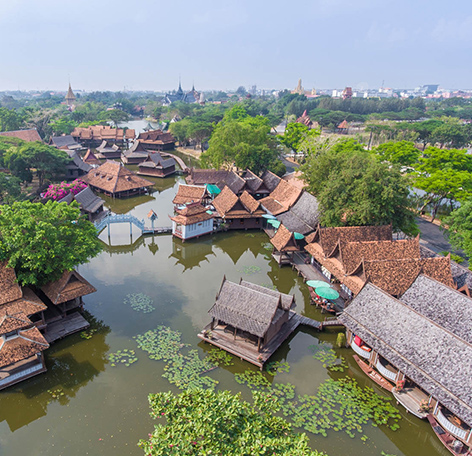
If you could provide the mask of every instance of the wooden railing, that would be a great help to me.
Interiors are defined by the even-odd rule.
[[[441,425],[443,427],[450,433],[459,438],[463,440],[465,440],[468,432],[470,432],[460,428],[449,421],[445,415],[443,414],[441,409],[439,409],[437,415],[437,420]]]
[[[379,372],[386,378],[394,382],[396,379],[397,375],[398,374],[389,370],[384,366],[382,364],[379,359],[378,361],[377,359],[376,367]]]
[[[8,376],[1,380],[0,381],[0,388],[4,385],[8,384],[18,379],[29,375],[33,373],[42,369],[43,367],[41,363],[40,363],[33,366],[16,373]]]

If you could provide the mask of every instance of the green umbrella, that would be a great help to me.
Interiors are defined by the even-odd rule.
[[[330,284],[329,284],[326,282],[319,280],[308,280],[306,283],[308,286],[313,288],[324,287],[330,288]]]
[[[270,219],[267,223],[272,225],[274,228],[278,228],[281,224],[281,222],[277,220],[275,220]]]
[[[330,288],[324,287],[319,287],[315,289],[315,293],[319,296],[326,299],[331,299],[331,300],[339,298],[339,293],[335,290]]]
[[[269,214],[266,214],[262,215],[263,218],[268,219],[274,220],[277,218],[274,216]]]
[[[305,238],[306,237],[302,234],[297,232],[292,233],[294,234],[294,238],[297,240],[301,240]]]

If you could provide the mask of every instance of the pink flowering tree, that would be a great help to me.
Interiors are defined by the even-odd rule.
[[[48,199],[52,199],[56,201],[64,198],[67,194],[71,193],[74,195],[76,195],[87,187],[86,183],[79,179],[77,179],[72,182],[68,183],[63,181],[59,184],[51,184],[43,195],[43,197]]]

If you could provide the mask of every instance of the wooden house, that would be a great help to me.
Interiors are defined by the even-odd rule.
[[[111,126],[95,125],[94,126],[84,127],[77,127],[71,132],[71,136],[78,142],[84,146],[93,148],[103,144],[103,141],[110,144],[118,144],[122,145],[135,138],[135,130],[131,129],[112,128]],[[110,156],[105,158],[111,158]]]
[[[26,142],[31,142],[38,141],[42,142],[42,140],[39,134],[36,129],[28,129],[24,130],[19,130],[4,132],[0,132],[0,136],[12,137],[20,139]]]
[[[349,125],[347,121],[345,120],[343,120],[337,127],[337,133],[342,134],[348,134],[349,129]]]
[[[283,294],[267,288],[241,280],[239,284],[228,281],[224,278],[214,304],[209,311],[212,320],[206,329],[199,334],[200,338],[258,366],[262,368],[264,364],[292,331],[289,324],[291,316],[290,310],[294,303],[294,296]]]
[[[128,150],[123,152],[121,155],[121,159],[123,163],[128,164],[138,164],[143,162],[147,159],[151,152],[145,148],[142,142],[138,140],[134,142],[133,146]]]
[[[183,206],[176,207],[174,216],[169,218],[172,220],[172,235],[179,238],[184,241],[193,238],[199,237],[203,235],[213,233],[214,217],[210,211],[209,211],[198,202],[194,202]]]
[[[206,186],[195,185],[179,184],[177,193],[173,200],[173,204],[179,206],[197,202],[203,204],[205,204],[208,199],[208,195],[207,193]]]
[[[117,162],[111,161],[107,161],[99,167],[90,171],[83,179],[92,189],[100,191],[110,196],[119,198],[126,197],[138,194],[148,193],[153,185],[153,182],[147,180],[140,177]]]
[[[267,186],[262,177],[260,177],[253,173],[251,170],[247,169],[242,176],[246,183],[245,188],[255,199],[260,199],[265,197],[269,195],[271,191]]]
[[[83,158],[83,161],[87,164],[91,165],[93,167],[98,166],[102,163],[100,161],[94,153],[93,153],[89,148]]]
[[[46,325],[44,311],[48,308],[29,287],[20,287],[17,282],[15,271],[7,266],[7,261],[0,262],[0,389],[10,386],[47,370],[44,360],[43,352],[50,346],[39,330],[44,329]]]
[[[153,130],[149,131],[140,133],[138,137],[138,141],[141,141],[143,145],[146,149],[159,151],[172,150],[175,148],[175,139],[170,132],[164,132],[161,130]]]
[[[83,150],[83,147],[77,142],[75,140],[71,135],[64,135],[60,136],[54,136],[50,138],[49,145],[50,145],[59,149],[66,150],[74,150],[78,151]]]
[[[468,454],[472,446],[472,383],[469,378],[472,367],[472,300],[454,289],[423,275],[419,275],[409,289],[398,300],[371,283],[367,283],[339,318],[347,329],[347,342],[356,353],[355,359],[366,374],[384,388],[392,392],[396,400],[410,412],[420,418],[427,418],[439,438],[452,454]]]
[[[276,234],[269,240],[274,247],[273,253],[272,255],[279,265],[291,264],[293,257],[293,253],[300,250],[300,249],[294,237],[294,234],[287,229],[282,223],[277,230]]]
[[[297,201],[302,194],[303,190],[292,185],[282,179],[280,179],[277,185],[270,195],[260,200],[262,207],[270,214],[276,216],[289,210]]]
[[[278,215],[277,218],[289,231],[300,233],[305,235],[317,229],[320,222],[320,217],[321,215],[318,200],[313,195],[303,190],[301,194],[296,202],[289,210]]]
[[[66,166],[66,180],[74,180],[80,178],[88,173],[93,167],[89,164],[84,162],[84,161],[77,151],[73,150],[64,150],[68,155],[70,159],[69,163]]]
[[[105,140],[103,140],[100,145],[96,149],[99,155],[99,158],[102,158],[110,160],[113,159],[117,159],[121,158],[121,151],[118,145],[111,143],[110,143]]]
[[[74,196],[71,192],[57,202],[65,202],[69,205],[74,200],[78,202],[82,213],[86,215],[90,221],[94,220],[103,210],[104,200],[100,198],[94,194],[90,187],[87,187]]]
[[[139,163],[139,169],[138,174],[156,177],[166,177],[174,174],[176,170],[176,163],[175,159],[171,157],[167,158],[163,158],[159,152],[148,154],[145,160]]]
[[[256,200],[245,190],[239,198],[228,186],[225,186],[219,195],[214,199],[212,203],[217,212],[220,222],[224,223],[227,229],[260,229],[262,226],[262,216],[266,213],[261,207],[259,201]]]

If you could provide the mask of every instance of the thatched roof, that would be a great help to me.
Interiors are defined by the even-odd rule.
[[[57,281],[51,282],[41,287],[41,289],[53,304],[57,305],[68,301],[97,291],[97,290],[76,271],[72,271],[65,271]]]
[[[272,322],[279,306],[280,296],[276,297],[266,292],[259,291],[228,281],[224,279],[215,303],[209,311],[209,313],[212,317],[236,328],[242,330],[259,337],[264,337]]]
[[[277,230],[275,234],[270,240],[270,241],[277,251],[281,252],[290,251],[294,251],[299,250],[293,235],[282,223]]]
[[[5,367],[28,358],[49,348],[49,345],[37,328],[33,326],[33,328],[21,331],[20,330],[17,336],[0,342],[0,367]]]
[[[289,310],[295,306],[295,299],[294,295],[285,294],[278,291],[259,285],[249,282],[245,281],[241,279],[239,284],[246,287],[259,292],[271,295],[278,298],[278,297],[282,298],[280,303],[283,310]]]
[[[113,161],[107,161],[99,167],[95,169],[90,170],[87,175],[83,177],[83,180],[93,187],[97,188],[109,193],[118,193],[138,189],[150,187],[155,184],[152,182],[140,177],[117,162]]]
[[[177,205],[181,205],[189,203],[197,202],[201,202],[206,194],[206,187],[204,186],[191,185],[183,184],[179,183],[179,185],[177,193],[173,200],[173,204]]]
[[[460,417],[470,426],[472,425],[472,383],[469,376],[472,371],[472,345],[445,328],[438,317],[434,322],[408,305],[390,296],[372,284],[368,283],[338,318],[348,328],[362,339],[388,361],[437,399],[453,413]],[[472,320],[463,321],[463,326],[472,327]],[[447,306],[448,302],[441,302],[437,311],[441,312],[440,308]]]
[[[97,211],[104,204],[104,200],[95,195],[91,189],[88,186],[80,192],[73,197],[79,204],[82,210],[89,213],[93,213]]]
[[[7,266],[7,261],[2,261],[0,264],[0,305],[6,303],[22,298],[22,291],[17,281],[16,273],[14,269]]]

